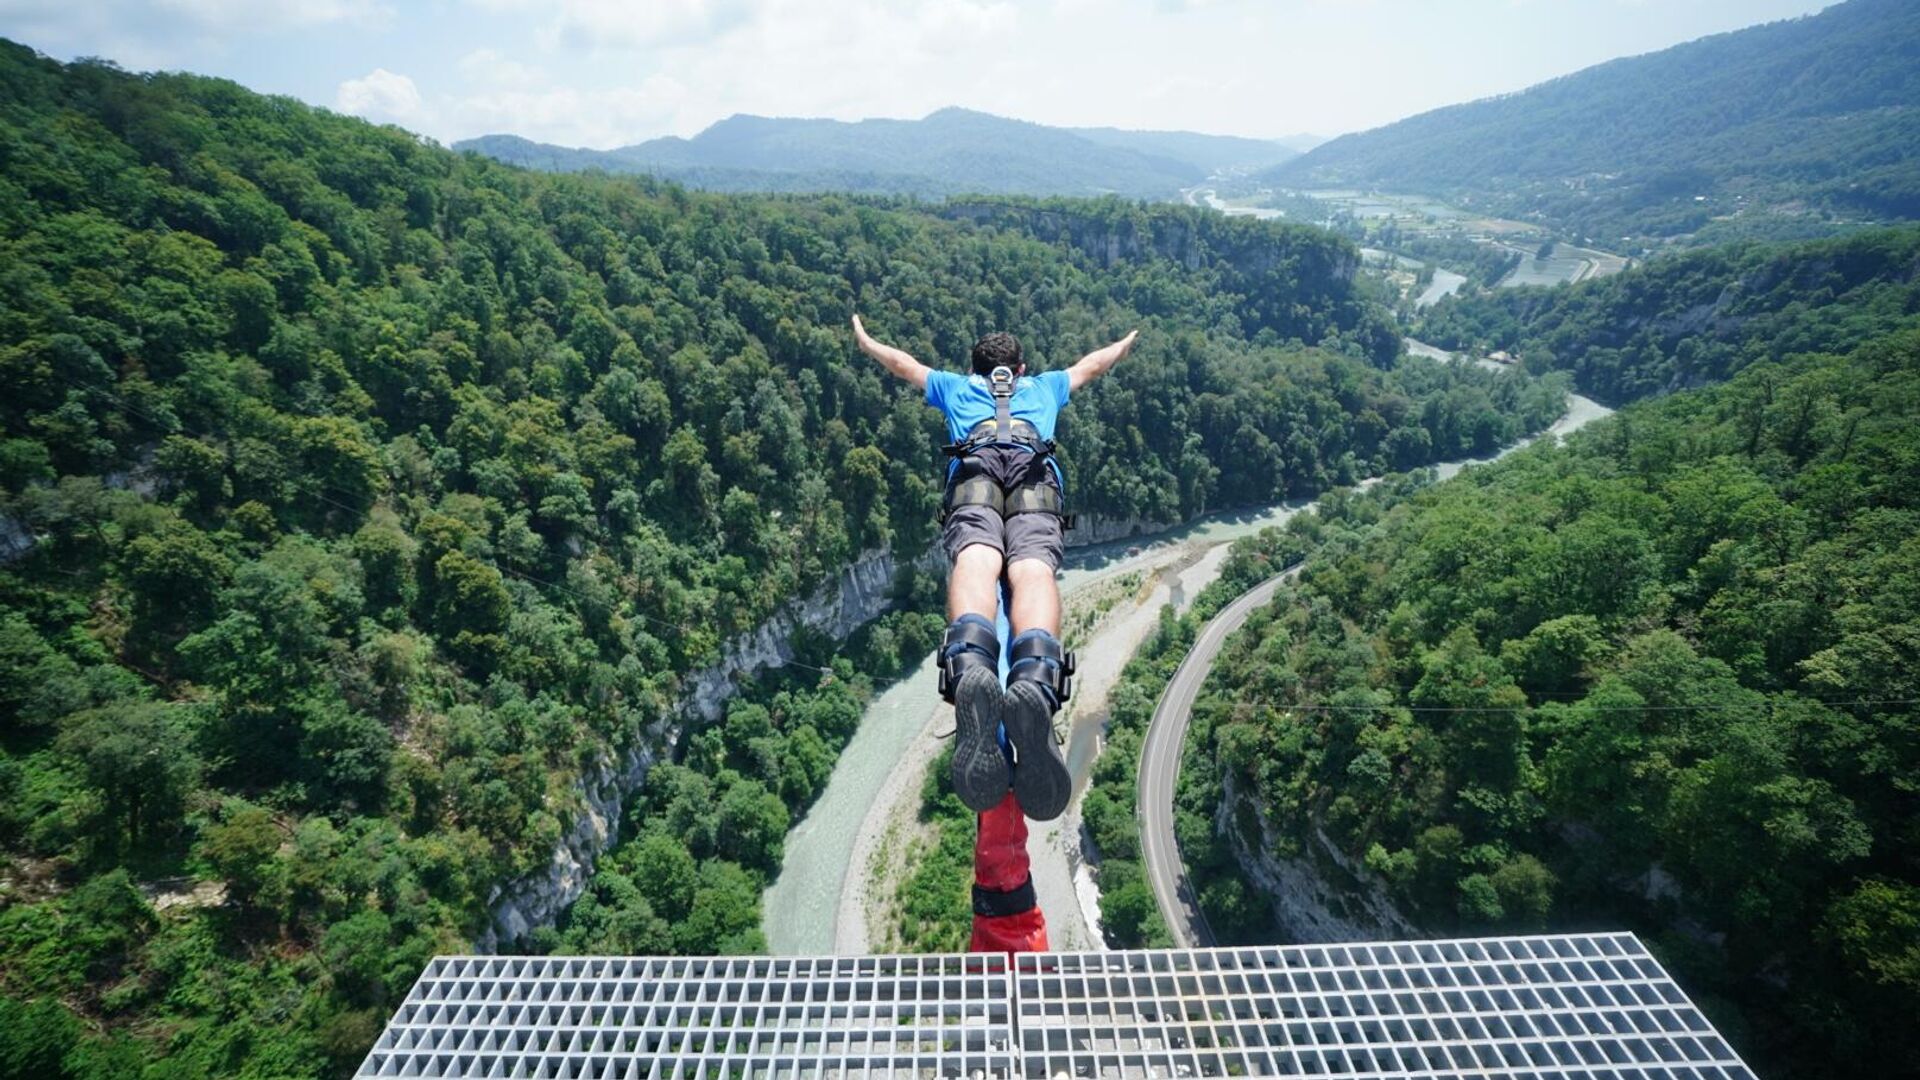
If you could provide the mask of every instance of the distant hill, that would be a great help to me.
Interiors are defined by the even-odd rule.
[[[962,192],[1043,195],[1119,194],[1139,198],[1166,198],[1223,167],[1266,167],[1296,155],[1278,142],[1190,133],[1057,128],[950,107],[918,120],[871,119],[856,122],[735,115],[688,139],[670,137],[606,151],[557,147],[510,135],[490,135],[455,143],[455,149],[472,150],[509,163],[549,171],[603,170],[649,173],[715,191],[842,190],[890,194],[948,195]]]
[[[1297,157],[1302,151],[1290,147],[1280,140],[1267,140],[1176,131],[1132,131],[1113,128],[1074,128],[1065,130],[1093,142],[1194,165],[1210,173],[1221,169],[1269,167]]]
[[[1299,133],[1291,135],[1284,136],[1271,140],[1298,154],[1304,154],[1329,141],[1329,137],[1310,133]]]
[[[1261,176],[1283,186],[1337,185],[1433,193],[1514,217],[1539,220],[1605,243],[1691,233],[1721,218],[1716,229],[1764,235],[1797,219],[1886,220],[1920,218],[1920,5],[1907,0],[1850,0],[1815,15],[1709,37],[1644,56],[1615,60],[1512,94],[1428,112],[1378,129],[1338,138]]]

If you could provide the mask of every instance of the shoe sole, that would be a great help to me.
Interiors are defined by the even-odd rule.
[[[1004,693],[995,674],[982,668],[973,668],[964,673],[955,692],[956,736],[951,771],[954,788],[962,803],[976,812],[986,812],[1002,802],[1009,789],[1009,768],[997,736],[1002,722]]]
[[[1025,815],[1043,821],[1058,818],[1065,810],[1072,794],[1072,778],[1054,736],[1051,710],[1041,689],[1030,682],[1017,681],[1007,690],[1003,721],[1015,753],[1015,763],[1012,773],[1012,787]]]

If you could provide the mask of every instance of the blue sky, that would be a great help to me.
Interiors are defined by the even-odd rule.
[[[568,145],[611,147],[666,134],[689,135],[735,112],[788,116],[916,117],[951,104],[1044,123],[1191,130],[1270,137],[1307,131],[1331,135],[1371,127],[1438,106],[1509,91],[1612,58],[1821,9],[1820,0],[852,0],[0,0],[0,33],[59,58],[102,55],[133,69],[189,69],[417,130],[442,141],[505,131]]]

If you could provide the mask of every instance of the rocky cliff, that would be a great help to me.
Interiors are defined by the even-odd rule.
[[[1317,826],[1312,829],[1300,857],[1284,857],[1274,854],[1281,847],[1253,798],[1242,791],[1231,770],[1223,779],[1222,796],[1215,815],[1215,829],[1228,840],[1248,879],[1268,898],[1283,941],[1293,943],[1378,940],[1420,936],[1417,928],[1387,897],[1384,882],[1346,855]]]
[[[833,580],[826,583],[809,596],[790,603],[751,632],[727,643],[718,662],[686,676],[675,709],[654,724],[621,756],[601,761],[583,772],[575,788],[575,818],[544,871],[496,887],[489,898],[490,925],[475,942],[476,949],[487,953],[555,920],[583,891],[598,856],[616,843],[624,809],[654,763],[671,752],[686,723],[710,723],[719,719],[740,678],[793,659],[792,640],[802,628],[841,640],[891,607],[890,587],[904,564],[892,551],[866,551]],[[906,561],[906,565],[928,569],[940,555],[936,549]]]

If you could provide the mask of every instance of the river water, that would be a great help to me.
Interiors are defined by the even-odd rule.
[[[1457,291],[1469,280],[1463,275],[1435,266],[1432,279],[1428,286],[1414,302],[1416,308],[1424,308]]]
[[[820,955],[834,952],[846,877],[861,830],[896,765],[906,756],[939,705],[932,657],[875,698],[840,757],[823,793],[787,837],[782,870],[763,897],[763,927],[771,953],[778,955]],[[1216,552],[1235,539],[1284,522],[1311,502],[1299,499],[1260,510],[1217,514],[1148,538],[1133,538],[1069,550],[1060,578],[1063,597],[1102,579],[1163,560],[1168,547],[1193,543]],[[1567,413],[1544,433],[1558,438],[1612,412],[1609,408],[1581,395],[1569,395]],[[1441,479],[1449,478],[1468,465],[1489,462],[1532,443],[1537,435],[1485,458],[1444,463],[1436,467]],[[1093,748],[1077,729],[1069,752],[1080,774]],[[1452,363],[1452,354],[1408,338],[1409,354]],[[1220,558],[1213,557],[1199,580],[1185,580],[1186,602],[1217,574]],[[1480,359],[1478,365],[1503,371],[1506,366]]]

